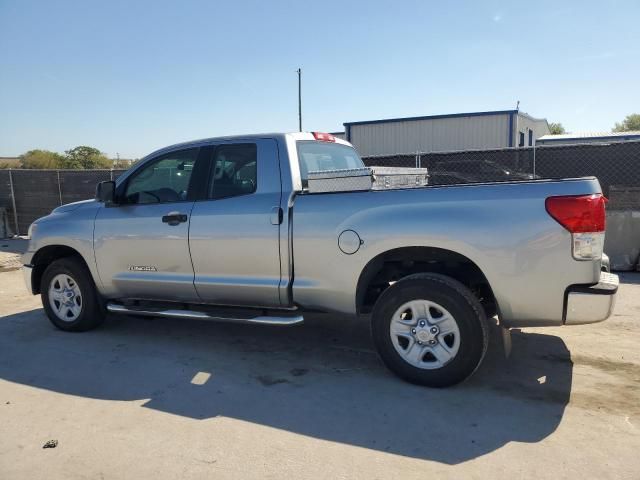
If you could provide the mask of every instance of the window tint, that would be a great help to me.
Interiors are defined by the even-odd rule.
[[[208,197],[210,199],[217,199],[249,194],[255,192],[257,187],[257,144],[231,144],[217,147],[214,151],[211,164]]]
[[[355,149],[349,146],[340,144],[324,142],[308,141],[298,141],[297,146],[301,176],[303,181],[307,180],[309,171],[321,171],[339,169],[351,169],[364,167],[364,164]]]
[[[141,204],[175,202],[186,200],[190,179],[198,149],[191,149],[169,153],[159,158],[132,175],[128,181],[125,193],[125,203]]]
[[[533,145],[533,131],[531,130],[529,130],[528,135],[528,145],[531,146]]]
[[[525,145],[525,133],[523,132],[519,132],[519,147],[524,147]]]

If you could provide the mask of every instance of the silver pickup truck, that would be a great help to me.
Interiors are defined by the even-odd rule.
[[[617,276],[601,271],[606,201],[596,178],[521,181],[509,183],[315,193],[308,188],[309,172],[363,168],[362,160],[349,143],[322,133],[293,133],[214,138],[174,145],[150,154],[116,181],[98,184],[96,199],[62,206],[32,224],[28,251],[23,258],[26,283],[31,292],[41,295],[45,312],[56,327],[68,331],[84,331],[100,325],[107,312],[181,318],[196,318],[290,326],[302,322],[304,312],[319,311],[362,316],[365,336],[370,329],[381,359],[394,372],[410,382],[439,387],[454,384],[470,376],[480,364],[488,347],[488,318],[496,316],[503,328],[571,325],[603,321],[612,313],[618,284]]]

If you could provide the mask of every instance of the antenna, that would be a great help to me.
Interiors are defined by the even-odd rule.
[[[302,130],[302,117],[301,96],[301,68],[297,68],[298,80],[298,106],[299,128],[300,133]]]

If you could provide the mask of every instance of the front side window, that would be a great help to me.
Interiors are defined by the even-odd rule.
[[[349,146],[335,143],[311,141],[297,141],[297,147],[301,177],[304,183],[308,180],[308,173],[312,171],[322,171],[340,169],[350,169],[361,168],[365,166],[355,149]]]
[[[232,144],[219,146],[214,150],[211,162],[208,195],[208,199],[219,199],[254,193],[257,188],[257,145],[252,143]]]
[[[128,179],[124,197],[125,203],[134,204],[144,204],[178,202],[187,200],[187,197],[191,175],[196,158],[198,149],[190,149],[169,153],[153,161],[135,173]]]

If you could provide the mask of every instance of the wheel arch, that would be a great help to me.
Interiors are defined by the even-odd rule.
[[[410,275],[418,273],[437,273],[449,276],[467,286],[478,298],[490,317],[498,313],[498,307],[496,299],[488,279],[476,263],[464,255],[450,250],[434,247],[402,247],[385,251],[372,258],[365,266],[359,276],[356,289],[356,310],[358,314],[369,313],[377,300],[390,283]]]
[[[40,285],[42,280],[42,276],[47,267],[53,262],[59,259],[71,257],[77,258],[90,273],[90,270],[86,261],[82,255],[75,248],[65,245],[55,244],[45,246],[36,251],[32,258],[31,263],[33,267],[33,272],[31,276],[31,288],[33,293],[37,294],[41,293]]]

